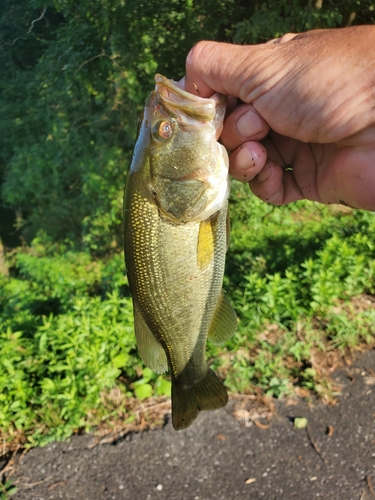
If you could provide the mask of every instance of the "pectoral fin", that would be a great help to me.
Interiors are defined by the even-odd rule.
[[[212,262],[214,255],[214,238],[212,225],[210,218],[209,220],[205,220],[200,223],[198,238],[197,251],[197,261],[200,269],[204,269]]]
[[[220,345],[229,339],[235,332],[237,325],[237,316],[229,301],[226,297],[223,291],[222,291],[212,320],[208,334],[208,340],[215,345]]]
[[[134,327],[139,353],[147,367],[157,373],[165,373],[168,369],[168,364],[165,352],[161,344],[157,340],[147,325],[138,306],[134,303]]]

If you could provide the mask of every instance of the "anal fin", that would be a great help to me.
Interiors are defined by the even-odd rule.
[[[168,369],[168,361],[164,350],[162,346],[155,337],[149,328],[144,319],[138,305],[134,303],[134,327],[139,353],[144,362],[148,368],[157,373],[165,373]]]
[[[237,325],[237,316],[232,306],[222,290],[221,294],[212,320],[210,326],[208,334],[208,340],[212,343],[216,345],[222,344],[230,338],[235,332]]]

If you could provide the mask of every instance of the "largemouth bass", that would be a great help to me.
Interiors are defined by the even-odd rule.
[[[220,408],[227,403],[227,393],[225,387],[205,361],[206,338],[216,344],[224,343],[234,332],[236,327],[236,315],[222,291],[222,285],[228,237],[227,199],[229,194],[228,157],[225,148],[216,141],[222,130],[227,98],[218,94],[208,99],[197,97],[181,89],[172,81],[160,75],[155,75],[156,85],[147,102],[140,120],[138,134],[126,185],[124,203],[125,257],[134,308],[134,326],[139,352],[146,365],[155,372],[162,373],[170,369],[172,384],[172,423],[176,430],[188,427],[201,411]]]

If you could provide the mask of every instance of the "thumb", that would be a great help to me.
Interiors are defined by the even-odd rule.
[[[244,68],[248,64],[250,47],[207,41],[200,41],[190,51],[187,57],[186,64],[185,90],[193,94],[202,97],[209,97],[216,92],[241,98],[242,90],[246,77],[244,74]]]

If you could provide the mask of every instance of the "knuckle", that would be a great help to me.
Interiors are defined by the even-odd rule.
[[[206,51],[212,43],[213,42],[206,41],[202,40],[204,41],[200,41],[193,46],[190,50],[187,56],[186,63],[187,66],[195,66],[196,64],[203,52],[207,52]]]

